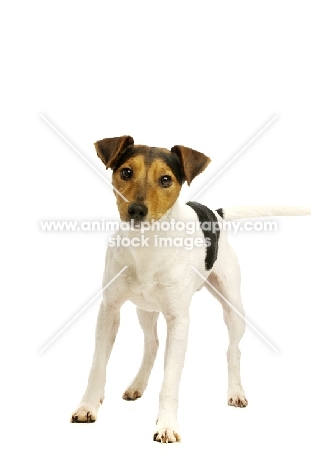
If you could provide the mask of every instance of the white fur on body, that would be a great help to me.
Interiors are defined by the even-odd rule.
[[[80,421],[89,421],[96,420],[98,408],[104,397],[104,388],[106,376],[106,367],[119,325],[120,308],[125,301],[129,300],[136,304],[140,324],[144,333],[144,355],[138,373],[124,394],[125,399],[134,399],[142,395],[147,385],[158,347],[156,323],[160,311],[167,321],[167,337],[164,368],[164,378],[160,394],[158,419],[155,432],[157,440],[173,442],[180,439],[177,417],[178,393],[181,375],[186,351],[189,325],[189,307],[193,294],[204,285],[209,288],[202,278],[193,270],[193,266],[217,288],[228,301],[243,314],[243,309],[240,294],[240,275],[238,262],[235,255],[227,241],[227,232],[220,232],[218,257],[211,270],[205,271],[206,246],[196,247],[191,250],[186,250],[182,247],[161,248],[152,246],[152,242],[146,247],[108,247],[103,284],[107,284],[127,264],[127,269],[105,290],[97,321],[95,350],[87,388],[80,404],[73,416]],[[224,318],[229,333],[228,364],[228,403],[237,406],[246,406],[247,402],[240,380],[240,353],[238,345],[245,328],[244,320],[235,313],[227,304],[223,302]],[[177,201],[162,219],[198,222],[197,216],[193,209]],[[148,236],[189,236],[180,232],[148,232]],[[120,236],[138,236],[136,231],[119,231]],[[200,228],[193,236],[205,239]],[[220,216],[215,212],[217,218],[221,220]]]
[[[73,415],[73,419],[83,422],[96,420],[98,409],[104,398],[104,390],[106,375],[106,367],[119,326],[120,308],[125,301],[129,300],[136,304],[139,321],[144,333],[144,352],[141,364],[137,374],[123,395],[124,399],[135,399],[141,396],[146,388],[158,348],[156,325],[158,316],[162,311],[167,323],[167,336],[164,369],[164,377],[159,400],[159,410],[155,432],[156,441],[173,442],[181,439],[177,421],[178,391],[186,351],[189,325],[189,307],[193,294],[204,285],[223,305],[224,320],[228,328],[229,344],[227,353],[228,367],[228,404],[234,406],[246,406],[247,402],[241,382],[240,373],[240,355],[239,344],[245,329],[245,321],[227,304],[230,304],[244,315],[240,292],[240,273],[238,261],[227,239],[227,231],[221,231],[218,246],[218,256],[211,270],[205,271],[206,246],[195,247],[191,250],[186,250],[182,247],[159,248],[152,245],[153,236],[190,236],[181,232],[148,231],[149,247],[108,247],[103,284],[105,285],[114,278],[125,265],[129,266],[104,292],[97,323],[94,357],[86,391],[79,406]],[[275,215],[296,215],[311,214],[311,209],[280,207],[242,207],[223,210],[226,219]],[[199,222],[194,209],[177,201],[161,220],[187,221]],[[193,267],[228,300],[225,301],[194,271]],[[137,231],[119,231],[120,236],[137,237]],[[191,236],[205,238],[200,228]],[[220,222],[221,217],[214,212]]]

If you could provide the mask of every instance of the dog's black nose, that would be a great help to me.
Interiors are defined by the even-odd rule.
[[[128,212],[131,218],[132,219],[137,220],[141,220],[145,217],[148,212],[148,208],[144,205],[143,204],[131,203],[128,208]]]

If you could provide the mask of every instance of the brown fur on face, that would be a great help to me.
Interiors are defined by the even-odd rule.
[[[96,153],[105,165],[113,170],[113,184],[119,194],[115,191],[117,198],[117,203],[122,221],[128,221],[132,218],[139,220],[143,219],[147,221],[158,220],[172,207],[179,195],[182,184],[186,181],[189,186],[193,179],[205,169],[210,162],[210,158],[199,152],[190,148],[179,145],[172,147],[171,151],[161,148],[150,147],[142,145],[135,145],[132,136],[125,135],[120,137],[106,138],[95,142]],[[132,177],[126,180],[121,179],[120,171],[126,168],[132,169]],[[159,180],[164,176],[170,176],[172,181],[170,186],[163,187]],[[127,202],[121,197],[120,193],[128,200]],[[131,204],[130,211],[132,216],[127,213]],[[149,211],[146,216],[146,206]]]
[[[129,203],[139,203],[145,205],[148,209],[148,213],[145,220],[147,221],[158,220],[171,208],[177,199],[181,189],[181,185],[178,181],[173,172],[163,159],[156,157],[150,161],[147,161],[147,157],[143,154],[138,154],[127,159],[113,174],[112,180],[113,186],[130,202],[127,202],[121,197],[117,195],[117,204],[122,221],[130,221],[130,216],[128,212]],[[133,174],[130,180],[122,180],[121,175],[121,171],[126,168],[130,168]],[[170,176],[172,180],[172,184],[168,187],[162,187],[159,180],[164,176]]]

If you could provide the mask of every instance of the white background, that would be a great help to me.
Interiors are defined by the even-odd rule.
[[[70,416],[84,392],[92,357],[95,323],[100,299],[94,302],[41,356],[38,351],[80,311],[101,288],[107,233],[41,233],[39,220],[70,220],[117,219],[114,194],[101,178],[38,116],[42,113],[105,175],[111,177],[95,154],[92,142],[105,137],[132,135],[136,143],[166,147],[181,144],[208,154],[214,162],[183,194],[190,200],[275,114],[280,117],[197,200],[212,208],[250,204],[310,205],[310,118],[310,15],[308,1],[214,2],[193,1],[33,2],[3,2],[0,13],[1,69],[0,107],[1,273],[1,383],[2,417],[1,456],[5,466],[128,466],[132,467],[189,465],[221,467],[278,466],[285,465],[310,466],[310,260],[311,218],[280,218],[277,233],[241,233],[229,236],[240,260],[243,281],[242,292],[248,319],[280,350],[277,355],[249,327],[242,341],[242,379],[250,405],[245,409],[230,408],[226,403],[226,358],[227,336],[219,304],[203,291],[196,294],[191,307],[191,328],[187,356],[181,384],[179,418],[182,443],[163,446],[152,441],[162,376],[165,324],[159,320],[160,350],[145,396],[136,402],[126,402],[120,397],[141,363],[142,337],[132,304],[122,308],[120,329],[108,368],[107,396],[94,425],[69,424]]]

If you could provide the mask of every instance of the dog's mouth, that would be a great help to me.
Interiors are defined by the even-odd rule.
[[[149,223],[150,221],[148,217],[149,216],[140,216],[138,217],[132,216],[128,213],[124,214],[120,216],[123,223],[127,223],[129,226],[131,230],[139,230],[143,224],[144,223]]]
[[[135,230],[140,230],[141,228],[142,222],[144,221],[139,221],[132,219],[130,220],[131,228]]]

